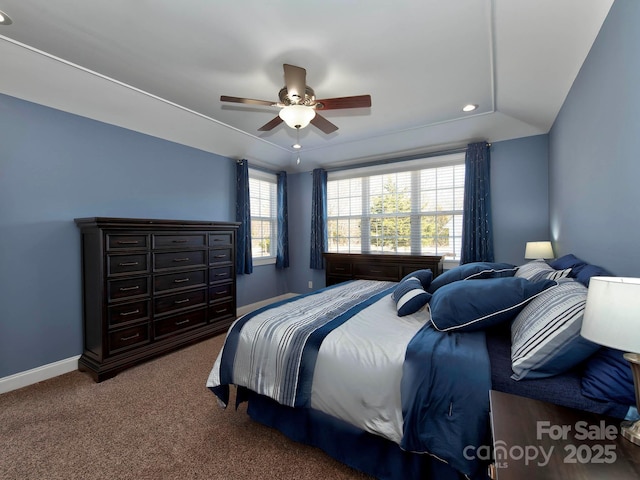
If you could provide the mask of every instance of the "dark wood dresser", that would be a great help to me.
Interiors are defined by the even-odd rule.
[[[87,372],[98,382],[111,377],[123,370],[153,357],[226,331],[236,317],[235,253],[237,223],[93,217],[74,219],[81,231],[83,287],[84,346],[78,369]]]
[[[324,253],[326,286],[354,279],[364,279],[398,281],[411,272],[422,269],[431,269],[435,277],[443,272],[443,256],[422,256],[383,254],[360,254]]]

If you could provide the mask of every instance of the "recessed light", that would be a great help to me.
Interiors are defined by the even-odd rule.
[[[473,111],[478,108],[478,105],[476,104],[467,104],[461,109],[465,112],[469,112]]]
[[[9,25],[13,23],[11,19],[8,15],[1,11],[0,12],[0,25]]]
[[[301,149],[302,146],[298,143],[295,144],[294,145],[293,143],[292,148],[297,149]]]

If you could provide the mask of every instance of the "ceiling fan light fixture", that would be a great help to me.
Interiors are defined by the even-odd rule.
[[[309,124],[316,114],[314,108],[302,105],[290,105],[282,108],[279,113],[280,118],[291,128],[298,129],[304,128],[309,125]]]

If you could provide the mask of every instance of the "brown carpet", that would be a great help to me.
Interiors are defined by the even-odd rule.
[[[94,382],[87,374],[76,371],[18,390],[0,395],[0,480],[145,479],[366,479],[371,478],[335,461],[318,449],[295,443],[276,431],[252,421],[248,416],[244,404],[239,410],[218,408],[215,396],[205,387],[206,380],[224,338],[219,336],[135,367],[99,384]]]

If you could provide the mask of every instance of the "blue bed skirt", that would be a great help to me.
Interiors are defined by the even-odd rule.
[[[253,420],[278,430],[294,441],[314,446],[321,449],[335,459],[357,470],[380,479],[389,480],[429,479],[446,480],[461,480],[465,477],[446,464],[428,455],[415,454],[403,451],[396,444],[378,436],[363,431],[345,422],[313,409],[297,409],[281,405],[271,399],[252,392],[242,392],[247,394],[248,402],[247,412]]]

